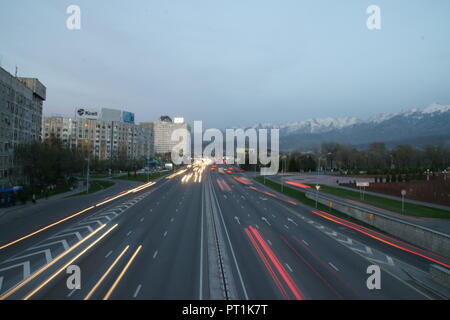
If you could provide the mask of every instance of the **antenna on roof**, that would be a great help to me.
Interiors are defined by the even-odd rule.
[[[18,67],[16,64],[15,69],[15,77],[19,76],[18,75]]]

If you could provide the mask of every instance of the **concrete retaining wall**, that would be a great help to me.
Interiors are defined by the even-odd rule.
[[[447,258],[450,258],[450,236],[436,231],[385,215],[371,211],[367,209],[334,200],[327,199],[325,195],[319,195],[318,202],[325,205],[329,206],[332,201],[332,208],[337,210],[375,227],[390,234],[430,251],[434,252]],[[306,195],[311,200],[316,200],[316,194],[308,192]]]
[[[433,280],[438,283],[441,284],[450,289],[450,271],[447,269],[438,265],[430,265],[429,272],[432,279]]]

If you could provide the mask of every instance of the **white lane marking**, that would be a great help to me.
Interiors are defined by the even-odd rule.
[[[366,257],[366,259],[370,260],[372,262],[394,266],[395,264],[393,260],[390,256],[387,255],[385,256],[387,261],[384,261],[369,257]]]
[[[267,239],[267,242],[271,247],[272,245],[271,241]]]
[[[286,225],[283,226],[287,229],[288,229],[290,228]]]
[[[238,217],[236,216],[234,218],[240,225],[241,223]]]
[[[276,217],[273,213],[272,216],[273,218],[277,218]]]
[[[144,217],[140,219],[140,222],[143,222],[144,221]]]
[[[126,236],[128,237],[132,232],[133,231],[129,231]]]
[[[73,289],[67,296],[67,297],[71,297],[73,294],[77,289]]]
[[[153,255],[153,259],[155,259],[158,254],[158,251],[155,251]]]
[[[133,298],[136,298],[139,293],[142,286],[143,285],[139,284],[133,296]]]
[[[176,212],[178,212],[178,209],[176,209]]]
[[[226,199],[227,199],[227,196],[225,195],[222,196]]]
[[[286,263],[285,264],[288,270],[292,273],[293,273],[293,271],[291,267]]]
[[[150,209],[150,212],[152,212],[152,209]]]
[[[0,277],[0,290],[1,290],[3,282],[3,277]]]
[[[171,218],[170,222],[173,222],[174,220],[174,218]]]
[[[260,229],[258,225],[256,223],[255,226],[257,229]]]
[[[201,207],[201,223],[200,230],[201,228],[201,233],[200,238],[201,236],[200,256],[200,274],[199,279],[200,277],[199,290],[199,300],[203,300],[203,246],[203,226],[204,224],[203,220],[204,212],[204,185],[202,185],[202,191],[201,198],[202,202]]]
[[[107,258],[114,252],[112,250],[110,251],[106,254],[105,258]]]
[[[293,219],[289,218],[287,220],[296,226],[298,226],[298,225]]]
[[[165,230],[163,237],[167,237],[166,236],[168,232],[166,231]]]
[[[268,224],[268,226],[272,226],[271,225],[269,222],[266,217],[262,217],[260,218]]]
[[[393,265],[394,265],[394,261],[393,260],[390,256],[386,255],[386,258],[388,262],[388,264]]]
[[[301,241],[306,245],[309,246],[308,242],[307,242],[304,240]]]
[[[338,272],[340,270],[330,262],[328,264],[336,271]]]

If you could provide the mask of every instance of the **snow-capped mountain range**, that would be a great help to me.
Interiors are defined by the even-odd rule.
[[[374,115],[366,120],[362,120],[355,117],[325,118],[318,118],[301,121],[282,124],[264,123],[260,123],[252,126],[252,128],[260,129],[263,128],[279,128],[281,136],[286,136],[294,134],[319,134],[351,127],[364,124],[369,125],[376,125],[395,118],[401,117],[419,120],[425,117],[432,117],[441,114],[446,113],[450,111],[450,105],[442,105],[435,103],[423,109],[413,108],[394,113],[387,113]]]
[[[303,121],[297,122],[293,122],[284,124],[276,125],[268,123],[262,124],[258,124],[251,127],[258,129],[262,128],[276,128],[280,129],[280,135],[287,135],[297,133],[320,133],[330,131],[336,129],[341,129],[361,122],[361,120],[355,117],[351,117],[333,118],[329,117],[327,118],[323,118],[311,119]]]
[[[283,124],[256,124],[251,128],[280,128],[280,148],[284,151],[309,151],[319,147],[322,142],[335,142],[353,145],[359,148],[364,148],[372,142],[385,142],[389,148],[401,144],[409,144],[419,147],[429,144],[436,144],[450,147],[450,105],[443,105],[435,103],[423,109],[413,108],[394,113],[374,115],[366,120],[362,120],[354,117],[312,119],[308,120]]]

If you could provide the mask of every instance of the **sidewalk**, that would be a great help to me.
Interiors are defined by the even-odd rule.
[[[18,211],[26,209],[40,206],[43,204],[48,204],[54,201],[82,192],[86,188],[83,186],[79,187],[67,192],[57,194],[50,196],[46,199],[45,198],[37,199],[35,204],[33,204],[31,200],[28,201],[24,204],[17,202],[15,206],[8,207],[4,208],[0,208],[0,218],[7,214],[11,212]]]
[[[330,199],[337,199],[350,205],[356,206],[389,216],[414,224],[433,230],[450,235],[450,219],[427,218],[421,217],[409,216],[394,212],[361,202],[355,200],[342,198],[332,195],[326,193],[322,193],[321,196],[325,196]]]
[[[407,203],[415,204],[429,207],[439,209],[450,211],[450,207],[448,206],[436,204],[428,202],[424,202],[422,201],[409,199],[405,197],[404,201]],[[370,191],[365,191],[363,192],[367,195],[371,195],[384,198],[398,201],[402,201],[402,198],[400,197],[389,195],[384,194]],[[347,187],[336,185],[336,187],[347,190],[357,192],[359,192],[359,189],[358,189]]]
[[[342,182],[346,182],[355,180],[358,181],[373,181],[373,178],[364,178],[342,177],[330,175],[317,175],[306,173],[302,174],[296,173],[289,173],[289,172],[285,174],[280,174],[277,176],[283,176],[284,179],[288,179],[297,180],[302,183],[311,184],[315,184],[317,183],[356,192],[359,192],[359,189],[341,186],[336,183],[336,179]],[[416,200],[408,199],[406,196],[404,200],[406,204],[408,203],[426,206],[428,207],[450,211],[450,207],[448,206],[427,202]],[[365,191],[365,194],[371,195],[388,199],[400,201],[403,199],[399,196],[395,196],[369,191]]]

